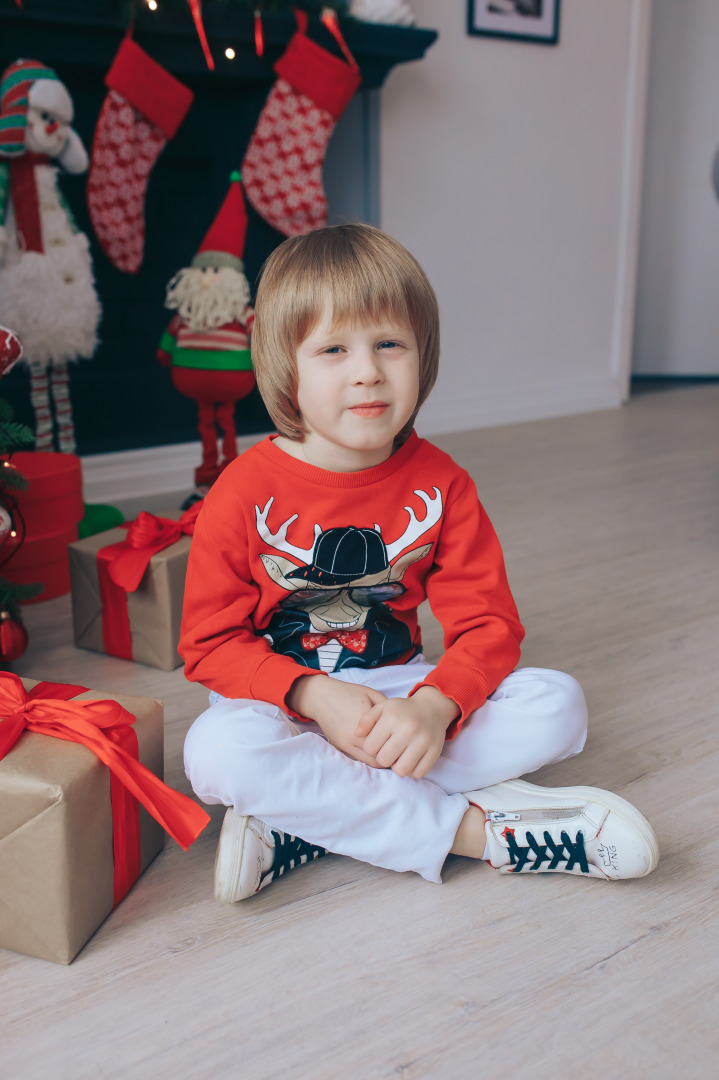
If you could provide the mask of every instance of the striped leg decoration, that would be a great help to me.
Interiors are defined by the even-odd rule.
[[[35,450],[40,451],[53,451],[53,425],[50,407],[48,374],[45,366],[31,361],[31,401],[35,417]]]
[[[71,401],[69,391],[69,375],[66,361],[62,361],[53,365],[50,377],[55,410],[55,417],[57,425],[59,450],[64,453],[75,453],[76,445]]]
[[[202,460],[202,468],[206,470],[215,468],[218,462],[217,433],[215,423],[214,407],[210,404],[198,402],[198,430],[201,438],[203,459]]]

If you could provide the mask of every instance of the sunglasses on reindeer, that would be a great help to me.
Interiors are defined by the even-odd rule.
[[[367,607],[395,598],[406,592],[406,587],[399,582],[385,582],[375,585],[350,587],[346,589],[339,587],[335,589],[303,589],[293,592],[290,598],[292,602],[302,603],[313,602],[322,598],[329,600],[332,596],[347,591],[351,600],[360,606]]]

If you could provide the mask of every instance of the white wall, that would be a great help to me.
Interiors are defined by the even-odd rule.
[[[420,417],[420,431],[432,433],[619,405],[627,393],[634,299],[650,0],[563,0],[559,46],[552,47],[466,35],[466,0],[411,0],[418,24],[438,29],[441,36],[422,61],[397,68],[390,76],[381,94],[381,223],[420,259],[438,293],[442,314],[442,365],[439,383]]]
[[[712,161],[719,145],[719,3],[715,0],[655,0],[653,19],[635,346],[635,370],[642,374],[685,375],[719,374],[719,206],[712,185]]]

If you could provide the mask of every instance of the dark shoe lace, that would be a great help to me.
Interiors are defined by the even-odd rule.
[[[561,831],[559,843],[555,842],[547,831],[544,832],[544,844],[538,843],[533,833],[528,831],[525,835],[526,846],[517,845],[513,830],[506,829],[506,834],[511,864],[514,868],[512,872],[532,871],[541,869],[544,862],[548,862],[546,871],[562,870],[570,872],[577,864],[582,873],[589,873],[583,834],[580,830],[573,841],[565,831]],[[526,865],[533,853],[535,861],[530,865]],[[566,864],[563,868],[559,865],[563,860]]]
[[[326,855],[328,850],[309,843],[298,837],[291,836],[276,830],[271,831],[275,844],[275,855],[270,874],[272,878],[281,876],[285,871]]]

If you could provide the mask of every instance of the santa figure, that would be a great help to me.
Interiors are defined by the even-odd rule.
[[[53,403],[59,450],[71,453],[75,451],[74,428],[68,386],[67,362],[92,356],[98,343],[97,332],[101,311],[95,287],[87,236],[80,232],[57,184],[58,166],[71,173],[82,173],[88,168],[88,156],[78,134],[71,128],[73,105],[70,95],[53,70],[34,60],[18,60],[7,68],[0,81],[0,322],[12,326],[22,339],[31,373],[31,393],[36,423],[36,450],[53,450]]]
[[[198,425],[202,446],[202,463],[195,471],[195,484],[201,490],[208,490],[224,467],[237,456],[234,403],[247,396],[255,385],[250,356],[250,337],[254,314],[249,302],[250,293],[242,259],[247,225],[247,219],[240,174],[232,172],[229,192],[191,265],[174,275],[167,288],[166,306],[177,312],[163,336],[158,353],[160,362],[170,367],[173,384],[180,393],[196,401],[198,406]],[[222,436],[222,459],[218,454],[218,429]]]

